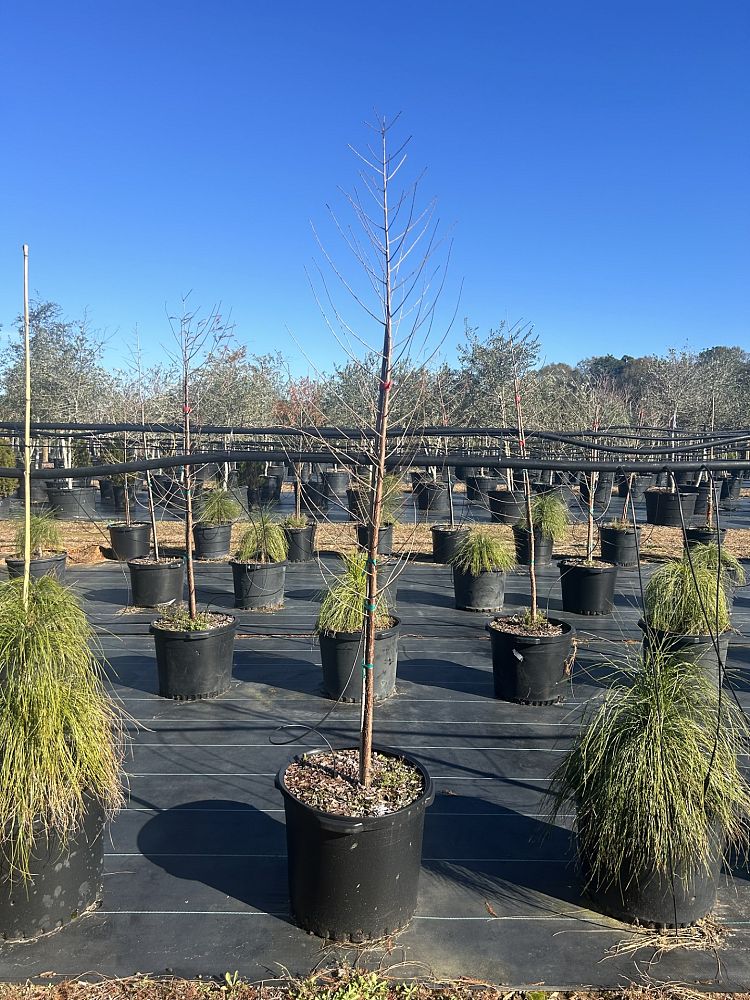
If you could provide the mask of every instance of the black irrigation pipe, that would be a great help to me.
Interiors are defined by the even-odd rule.
[[[483,456],[456,454],[391,454],[388,467],[410,466],[427,467],[433,466],[446,467],[462,466],[475,468],[526,469],[534,471],[650,473],[657,472],[739,471],[747,469],[748,461],[720,460],[663,463],[638,461],[618,462],[605,462]],[[31,478],[45,480],[98,478],[102,476],[222,462],[260,462],[265,461],[372,466],[373,457],[366,453],[332,455],[329,451],[302,451],[291,453],[286,450],[223,450],[132,461],[76,468],[31,470]],[[1,467],[0,478],[18,479],[22,473],[19,468]]]

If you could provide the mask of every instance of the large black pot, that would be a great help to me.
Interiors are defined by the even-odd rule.
[[[158,561],[160,562],[128,562],[130,576],[133,606],[149,608],[173,604],[182,601],[184,582],[184,562],[179,560]]]
[[[496,489],[498,483],[497,479],[489,476],[467,475],[466,480],[466,497],[469,502],[474,502],[486,507],[488,504],[488,492]]]
[[[319,639],[324,687],[327,696],[337,701],[356,702],[361,699],[363,662],[363,636],[362,632],[350,633],[332,633],[320,632]],[[392,627],[376,632],[373,675],[375,699],[382,700],[394,694],[396,678],[400,619],[394,618]]]
[[[349,512],[351,520],[363,522],[368,520],[370,508],[370,496],[367,490],[348,488],[346,492]]]
[[[723,843],[718,836],[712,845],[711,860],[707,871],[680,863],[674,864],[672,874],[665,873],[632,871],[630,867],[624,866],[615,882],[602,883],[590,877],[590,867],[585,857],[581,857],[582,874],[586,880],[586,891],[596,909],[620,921],[638,924],[645,927],[662,928],[688,926],[704,918],[713,908],[722,867]]]
[[[48,489],[48,499],[56,517],[60,519],[89,519],[95,516],[96,510],[96,489],[85,487],[64,488],[53,487]]]
[[[286,562],[272,563],[248,563],[231,560],[233,576],[235,603],[235,608],[247,610],[261,610],[283,606]]]
[[[489,508],[493,522],[510,525],[515,525],[522,519],[525,496],[524,491],[510,491],[502,488],[487,492]]]
[[[654,477],[651,475],[634,475],[632,483],[632,499],[634,503],[642,501],[646,490],[653,485]],[[619,481],[617,488],[619,497],[624,498],[629,497],[630,477],[626,477]]]
[[[559,563],[561,578],[562,610],[567,613],[583,615],[609,615],[613,611],[617,569],[616,565],[603,563],[594,565],[563,561]]]
[[[391,554],[393,550],[393,534],[394,526],[392,525],[382,525],[379,530],[377,550],[378,555],[386,556]],[[368,544],[369,532],[367,525],[361,524],[357,524],[357,538],[358,544],[361,548],[366,549]]]
[[[717,531],[716,527],[705,525],[700,526],[690,527],[686,529],[686,536],[687,546],[691,548],[697,545],[717,544]],[[726,528],[723,527],[719,529],[722,545],[723,545],[726,534]]]
[[[221,559],[229,554],[231,542],[232,524],[219,524],[213,525],[198,523],[193,526],[193,536],[195,552],[195,556],[200,559]]]
[[[534,558],[535,566],[551,566],[553,549],[553,541],[551,537],[543,535],[537,527],[534,531]],[[516,549],[517,562],[522,565],[530,565],[530,554],[529,533],[527,529],[514,524],[513,531]]]
[[[304,929],[324,939],[360,942],[388,937],[406,925],[416,911],[425,810],[434,800],[433,783],[422,765],[404,753],[377,749],[407,761],[422,773],[424,791],[416,801],[397,812],[377,817],[349,818],[327,814],[301,802],[290,792],[284,781],[285,767],[276,776],[276,785],[284,798],[291,911],[295,922]]]
[[[30,940],[58,929],[96,905],[103,896],[104,812],[99,803],[89,800],[82,824],[63,843],[53,831],[48,836],[39,828],[30,861],[31,880],[27,882],[17,875],[11,879],[5,863],[0,864],[0,940]]]
[[[469,528],[452,528],[448,525],[433,525],[431,529],[432,538],[433,558],[434,562],[445,564],[449,563],[457,548],[468,535]]]
[[[128,524],[109,524],[109,531],[112,550],[115,558],[121,561],[127,561],[148,556],[150,551],[151,541],[151,524],[147,522]]]
[[[654,525],[677,527],[681,527],[683,522],[688,525],[694,512],[697,494],[688,492],[671,493],[659,490],[647,490],[645,494],[647,522]],[[680,506],[682,510],[682,517],[680,513]]]
[[[655,629],[640,618],[638,625],[643,632],[642,648],[644,661],[648,662],[652,652],[681,661],[694,663],[699,666],[712,683],[718,684],[720,674],[719,661],[713,638],[709,635],[687,635]],[[719,655],[724,668],[721,672],[722,682],[726,667],[730,633],[725,632],[718,636]]]
[[[693,514],[696,517],[706,518],[708,511],[709,487],[707,482],[697,486],[685,488],[687,492],[695,492],[696,496],[696,501]],[[722,487],[721,482],[717,481],[714,484],[714,496],[712,506],[714,513],[719,506]]]
[[[505,582],[505,573],[501,571],[490,571],[481,573],[477,576],[463,571],[454,566],[452,569],[455,601],[455,607],[460,610],[479,612],[492,612],[501,610],[504,602]]]
[[[630,526],[624,530],[604,525],[600,527],[600,541],[601,557],[603,561],[619,566],[636,566],[638,562],[639,543],[641,528]]]
[[[729,507],[735,501],[739,499],[743,481],[741,476],[737,475],[721,480],[722,487],[720,496],[722,505]]]
[[[30,563],[30,577],[35,580],[45,576],[55,577],[60,583],[65,583],[67,552],[60,552],[49,556],[38,558],[31,558]],[[9,578],[20,578],[24,573],[25,559],[8,557],[6,563]]]
[[[301,506],[314,516],[323,513],[328,510],[329,504],[329,497],[325,494],[323,485],[318,481],[310,479],[307,483],[297,484],[295,488],[300,490],[300,500]]]
[[[329,499],[339,501],[342,505],[346,499],[349,485],[349,471],[331,470],[322,473],[322,481],[324,493]]]
[[[422,484],[417,494],[418,509],[434,515],[444,515],[450,513],[450,497],[448,484],[440,482],[428,482]]]
[[[562,700],[569,671],[568,666],[575,629],[568,623],[549,617],[548,622],[562,627],[562,634],[555,636],[526,636],[498,630],[488,623],[486,627],[490,635],[495,698],[517,703],[539,705],[553,704]]]
[[[125,510],[125,489],[124,485],[112,484],[112,501],[115,511],[120,512]],[[128,501],[131,511],[136,503],[136,490],[134,485],[128,485]]]
[[[593,499],[596,506],[606,506],[611,502],[614,483],[615,472],[608,472],[604,473],[599,473]],[[589,485],[589,479],[585,477],[581,480],[580,491],[580,496],[583,502],[588,503],[590,494]]]
[[[103,478],[99,480],[100,502],[105,506],[114,506],[114,483],[109,479]]]
[[[49,492],[46,480],[31,479],[30,484],[30,498],[32,503],[45,504],[49,502]],[[18,499],[23,501],[25,497],[24,480],[21,479],[16,490],[16,495]]]
[[[288,546],[287,561],[291,563],[301,563],[311,561],[314,556],[317,525],[313,522],[301,528],[284,527],[284,532]]]
[[[149,627],[155,643],[160,696],[177,700],[194,700],[216,697],[228,689],[231,682],[236,623],[236,619],[232,617],[230,622],[216,628],[198,631],[179,631],[163,628],[154,623]]]

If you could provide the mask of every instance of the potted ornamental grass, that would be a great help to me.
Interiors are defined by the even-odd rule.
[[[217,486],[202,492],[200,508],[193,529],[193,536],[196,559],[222,559],[230,553],[232,525],[241,515],[242,511],[240,506],[228,491]]]
[[[594,506],[597,487],[597,473],[593,473],[588,493],[586,553],[584,559],[562,559],[559,564],[561,579],[562,608],[564,612],[585,615],[607,615],[612,613],[614,602],[614,594],[617,575],[617,565],[594,558]]]
[[[231,683],[235,636],[237,621],[235,617],[218,611],[198,611],[193,550],[193,498],[195,490],[193,468],[190,459],[192,448],[190,378],[200,366],[198,359],[202,356],[204,365],[211,359],[212,351],[221,341],[224,331],[220,315],[214,308],[205,318],[188,310],[185,300],[179,318],[170,320],[177,345],[181,377],[183,425],[182,442],[185,459],[183,489],[185,503],[184,520],[185,565],[188,601],[185,609],[175,604],[152,622],[150,630],[154,638],[157,664],[159,695],[181,701],[216,697],[228,689]]]
[[[516,567],[515,548],[510,540],[499,536],[492,528],[472,527],[457,547],[450,561],[452,572],[456,608],[461,610],[490,612],[501,610],[503,606],[506,574]]]
[[[636,499],[635,492],[630,488],[638,477],[632,474],[627,477],[621,516],[600,525],[600,551],[603,562],[624,567],[637,566],[639,561],[640,545],[640,526],[634,523],[634,504]]]
[[[563,498],[555,492],[534,495],[530,501],[530,511],[525,511],[520,523],[513,526],[518,562],[524,565],[529,565],[531,553],[529,522],[533,525],[534,542],[533,547],[535,565],[546,566],[551,564],[554,543],[564,540],[567,534],[569,522],[568,508]]]
[[[393,473],[384,474],[382,490],[380,520],[377,542],[377,555],[388,556],[394,551],[394,528],[398,521],[403,502],[402,491],[403,485],[400,475]],[[350,508],[360,522],[357,526],[357,541],[359,546],[364,549],[368,547],[368,539],[370,515],[370,491],[360,487],[356,491],[350,490],[350,494],[356,494],[356,501],[350,503]]]
[[[688,925],[704,918],[713,906],[723,861],[746,847],[750,807],[750,791],[742,762],[748,751],[748,729],[740,710],[728,699],[719,700],[718,692],[695,662],[657,653],[626,671],[622,680],[613,684],[585,721],[575,745],[553,773],[550,787],[552,821],[570,808],[574,809],[578,854],[585,888],[597,908],[616,919],[658,928]]]
[[[730,609],[734,599],[735,589],[746,586],[746,573],[740,561],[722,545],[714,542],[707,544],[688,544],[689,558],[686,550],[683,561],[692,563],[694,567],[704,568],[711,571],[716,578],[721,565],[721,579]]]
[[[362,552],[342,556],[343,569],[328,588],[322,599],[315,629],[320,646],[324,688],[327,696],[338,701],[356,702],[361,700],[363,677],[362,639],[367,593],[367,556]],[[380,701],[393,694],[395,688],[398,653],[398,639],[400,620],[391,613],[387,592],[384,588],[377,596],[375,616],[376,628],[373,667],[374,697]]]
[[[314,557],[317,528],[317,523],[298,512],[287,516],[281,522],[287,542],[287,559],[289,563],[310,562]],[[300,498],[299,490],[296,497]]]
[[[238,547],[230,563],[232,568],[235,600],[235,607],[247,610],[270,610],[283,607],[286,564],[288,553],[287,537],[281,524],[273,518],[270,509],[261,509],[251,520],[240,536]]]
[[[644,634],[643,642],[644,654],[647,659],[655,650],[664,656],[673,656],[699,663],[716,684],[723,675],[727,654],[731,624],[728,600],[723,580],[716,569],[685,560],[671,560],[662,565],[654,572],[645,589],[644,600],[644,617],[638,623]]]
[[[382,939],[402,929],[416,911],[425,811],[434,799],[434,786],[423,764],[400,749],[378,746],[374,740],[376,644],[384,623],[380,581],[382,553],[393,548],[381,536],[401,504],[400,483],[391,509],[386,471],[389,455],[388,429],[392,398],[400,399],[398,369],[394,370],[394,337],[399,357],[408,352],[409,345],[432,314],[434,304],[422,298],[413,301],[402,290],[426,287],[436,265],[429,250],[421,254],[416,248],[423,236],[427,249],[436,246],[430,222],[409,225],[397,235],[392,206],[412,202],[414,192],[388,191],[405,154],[402,145],[395,159],[388,148],[390,124],[381,119],[375,128],[376,151],[365,157],[368,187],[380,203],[376,217],[357,215],[370,239],[371,260],[363,259],[368,274],[372,267],[382,278],[369,286],[377,296],[366,323],[376,323],[383,340],[364,360],[356,359],[362,391],[351,414],[362,421],[361,445],[373,471],[358,540],[363,548],[356,591],[361,613],[357,611],[357,656],[351,669],[360,674],[361,696],[359,745],[332,746],[298,755],[280,769],[275,780],[284,802],[291,914],[300,927],[323,938],[337,941],[362,942]],[[365,204],[357,197],[350,205]],[[415,220],[425,218],[417,210]]]
[[[49,575],[53,576],[64,584],[65,578],[67,553],[64,549],[61,533],[58,525],[49,514],[30,513],[28,531],[30,542],[31,557],[29,561],[30,576],[35,579]],[[20,518],[15,535],[15,554],[5,559],[9,578],[22,577],[25,569],[24,548],[27,531],[24,519]]]

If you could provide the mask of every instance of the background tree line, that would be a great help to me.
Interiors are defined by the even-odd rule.
[[[606,355],[588,358],[574,366],[548,362],[534,330],[501,326],[484,334],[467,322],[454,366],[438,361],[422,365],[402,356],[394,370],[393,423],[405,425],[506,426],[514,424],[512,378],[514,367],[521,377],[528,426],[551,430],[650,426],[692,429],[747,427],[750,422],[750,353],[737,346],[716,346],[697,352],[684,348],[642,357]],[[291,378],[287,361],[281,353],[251,354],[231,333],[218,344],[198,374],[192,391],[195,424],[307,426],[311,425],[360,426],[369,422],[368,408],[376,404],[371,390],[380,358],[351,359],[316,378]],[[68,320],[57,303],[36,300],[31,308],[31,344],[34,379],[33,416],[34,420],[87,421],[140,420],[140,400],[143,395],[147,422],[174,423],[181,413],[179,370],[169,359],[145,368],[138,377],[133,366],[111,371],[104,364],[106,337],[92,326],[87,316]],[[18,321],[0,357],[0,413],[3,419],[17,419],[22,412],[23,372],[21,329]]]

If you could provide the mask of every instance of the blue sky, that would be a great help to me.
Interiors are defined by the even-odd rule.
[[[411,166],[427,169],[422,191],[438,200],[438,215],[455,239],[449,279],[439,318],[448,318],[463,281],[457,324],[445,347],[452,353],[466,317],[483,329],[520,316],[536,324],[548,360],[573,362],[592,353],[639,354],[687,344],[697,348],[725,342],[750,347],[747,322],[750,302],[750,73],[750,4],[743,2],[616,2],[387,0],[373,7],[356,1],[259,3],[248,0],[125,2],[31,0],[6,7],[0,32],[0,319],[6,331],[21,304],[21,243],[31,244],[31,287],[75,317],[87,306],[93,323],[110,331],[109,361],[117,363],[137,322],[151,359],[169,339],[163,310],[191,288],[193,303],[231,310],[239,339],[255,352],[278,349],[292,356],[295,371],[306,370],[288,330],[320,368],[342,357],[319,316],[304,273],[317,253],[309,221],[325,226],[326,206],[356,179],[356,165],[346,145],[365,142],[370,112],[402,113],[402,134],[412,134]]]

